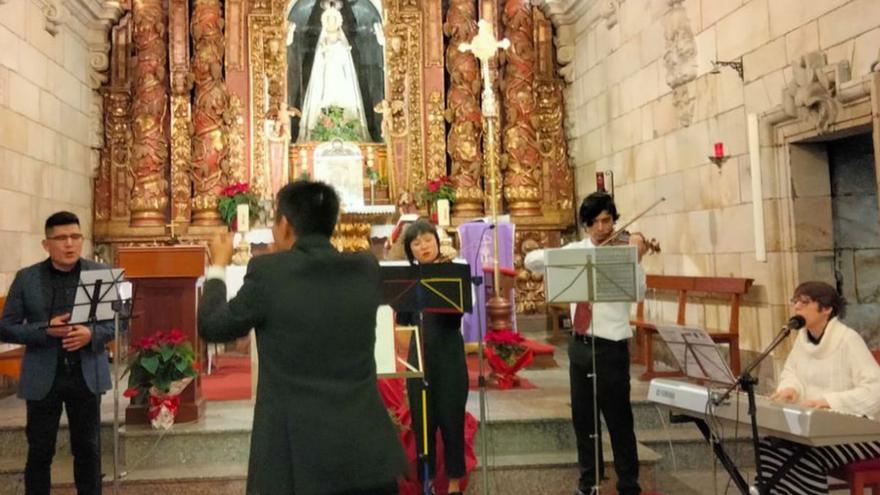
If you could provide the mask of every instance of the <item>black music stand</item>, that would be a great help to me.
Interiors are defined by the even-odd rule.
[[[424,341],[423,313],[442,313],[453,314],[470,313],[472,309],[472,300],[470,267],[465,263],[446,263],[410,265],[406,262],[382,262],[381,267],[382,289],[382,302],[389,305],[397,312],[410,312],[419,314],[419,324],[415,336],[421,374],[409,374],[407,378],[421,378],[422,424],[426,425],[427,411],[427,393],[430,384],[426,380],[422,361],[424,354],[422,347]],[[431,495],[431,490],[428,466],[428,435],[425,429],[422,440],[423,448],[418,457],[423,477],[423,491],[425,495]]]
[[[614,246],[612,247],[556,248],[544,250],[545,268],[545,294],[547,303],[568,303],[635,302],[644,298],[642,287],[638,279],[638,255],[635,246]],[[595,483],[591,490],[591,495],[599,495],[601,482],[604,477],[604,463],[599,461],[602,457],[600,425],[598,401],[598,378],[595,333],[592,329],[589,333],[592,339],[591,354],[593,370],[592,375],[594,432],[593,439]]]
[[[119,341],[121,319],[130,320],[133,301],[131,283],[124,280],[124,269],[116,268],[81,271],[71,315],[68,325],[92,325],[113,322],[114,328],[114,339],[117,351],[121,348]],[[118,493],[119,485],[119,406],[118,401],[119,363],[121,355],[114,355],[113,366],[114,426],[113,486],[113,494]]]

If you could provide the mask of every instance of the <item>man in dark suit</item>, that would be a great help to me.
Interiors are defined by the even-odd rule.
[[[259,381],[254,416],[247,489],[248,494],[342,495],[397,494],[396,478],[406,472],[406,460],[395,429],[377,391],[374,355],[376,312],[380,302],[380,278],[378,261],[369,253],[340,253],[329,243],[339,212],[339,198],[330,186],[317,182],[300,181],[286,185],[278,192],[276,221],[273,230],[276,252],[251,259],[243,285],[235,297],[227,303],[224,275],[232,255],[232,241],[227,233],[211,242],[212,265],[208,270],[198,317],[200,335],[208,341],[230,341],[246,335],[254,327],[259,351]]]
[[[62,407],[66,410],[69,423],[71,448],[74,458],[74,477],[78,495],[101,493],[100,438],[100,395],[111,387],[108,359],[105,350],[106,343],[113,338],[113,328],[111,324],[83,325],[69,324],[80,272],[107,267],[80,257],[84,240],[76,214],[62,211],[50,216],[45,223],[45,238],[41,244],[49,255],[48,259],[19,271],[12,282],[0,324],[0,340],[26,346],[21,371],[18,396],[26,400],[28,452],[25,473],[25,490],[28,495],[49,494],[51,483],[50,471]]]

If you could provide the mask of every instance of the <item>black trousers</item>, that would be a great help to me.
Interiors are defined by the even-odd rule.
[[[600,431],[595,431],[594,419],[593,382],[592,376],[595,370],[597,377],[597,401],[598,409],[609,430],[614,458],[614,466],[618,477],[617,490],[620,495],[636,495],[640,493],[638,481],[639,467],[632,409],[630,399],[629,353],[626,340],[614,341],[597,338],[595,346],[595,368],[592,355],[593,342],[572,338],[569,344],[571,401],[573,425],[576,435],[580,474],[579,489],[588,494],[597,481],[595,462],[594,437],[601,440],[601,422],[597,423]],[[599,458],[600,480],[604,475],[604,461],[600,444]]]
[[[101,494],[100,403],[100,397],[93,394],[86,385],[79,365],[66,366],[59,364],[53,387],[44,399],[26,402],[27,417],[26,432],[28,451],[25,472],[25,495],[49,495],[51,485],[51,466],[56,447],[56,441],[62,407],[66,410],[69,424],[71,449],[74,457],[74,479],[78,495]]]
[[[394,482],[386,486],[367,489],[362,489],[340,492],[334,495],[398,495],[399,492],[397,482]]]
[[[444,444],[445,471],[448,478],[462,478],[466,473],[464,454],[465,444],[464,432],[468,384],[467,370],[461,335],[457,334],[457,338],[437,339],[425,344],[425,370],[428,383],[427,396],[428,475],[431,480],[435,477],[436,442],[434,440],[438,427]],[[417,455],[421,455],[424,450],[422,421],[422,379],[407,379],[407,392],[412,422],[412,428],[416,438]],[[413,344],[410,349],[410,362],[415,362],[415,349]],[[423,477],[423,468],[419,465],[418,474],[421,481]]]

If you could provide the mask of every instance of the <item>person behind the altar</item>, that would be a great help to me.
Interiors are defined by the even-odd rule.
[[[771,399],[807,407],[824,409],[876,419],[880,410],[880,367],[860,335],[840,320],[845,314],[846,300],[831,286],[824,282],[811,281],[800,284],[795,290],[791,302],[795,314],[803,317],[806,323],[795,339],[794,345],[786,361],[776,390]],[[794,457],[796,451],[807,449],[789,471],[782,476],[770,493],[787,494],[828,494],[828,473],[847,463],[863,459],[880,458],[880,442],[868,442],[821,447],[805,447],[775,438],[765,438],[760,445],[761,477],[765,482],[773,477],[785,462]]]
[[[253,424],[247,486],[247,494],[290,494],[379,495],[398,493],[396,480],[407,473],[407,461],[396,432],[376,387],[377,376],[374,356],[376,315],[380,300],[380,275],[378,261],[369,253],[339,253],[330,242],[339,212],[339,198],[331,186],[320,182],[298,181],[285,185],[277,194],[277,208],[273,232],[276,252],[251,259],[241,290],[228,302],[226,297],[225,270],[233,254],[231,235],[219,234],[210,244],[211,261],[198,314],[199,334],[208,342],[227,342],[243,336],[255,329],[259,354],[259,379]]]
[[[74,459],[74,480],[78,494],[98,494],[101,489],[100,396],[111,387],[109,366],[105,346],[113,337],[114,331],[111,323],[89,325],[71,324],[70,319],[81,271],[108,267],[81,257],[84,239],[78,218],[73,212],[60,211],[48,217],[44,225],[45,238],[41,244],[48,254],[48,259],[18,271],[11,284],[0,323],[0,341],[25,345],[17,396],[26,400],[26,434],[28,449],[24,478],[26,495],[50,494],[51,471],[62,408],[66,411],[69,425],[70,445]]]
[[[443,441],[444,464],[449,484],[449,495],[462,493],[461,482],[466,473],[465,456],[465,411],[468,393],[468,378],[463,337],[460,330],[462,314],[432,313],[425,312],[421,318],[424,353],[423,357],[425,380],[428,384],[426,406],[423,412],[422,399],[423,380],[419,379],[407,379],[407,392],[416,441],[417,454],[424,452],[423,413],[427,414],[428,457],[427,462],[429,479],[433,480],[435,476],[435,438],[438,427]],[[407,259],[412,265],[450,262],[450,255],[440,253],[440,243],[438,231],[434,225],[423,219],[410,224],[405,230],[403,242]],[[402,312],[396,315],[397,325],[418,325],[420,321],[418,313]],[[409,359],[411,363],[416,361],[415,339],[410,344]],[[419,480],[424,481],[423,465],[418,468]]]
[[[640,494],[638,481],[639,469],[633,414],[630,399],[630,385],[628,339],[632,337],[630,322],[631,302],[605,302],[596,304],[581,303],[571,304],[573,331],[569,344],[571,405],[573,426],[575,430],[580,476],[575,495],[589,494],[597,483],[597,474],[602,479],[603,473],[597,473],[594,445],[594,408],[594,400],[609,430],[614,458],[614,467],[618,477],[617,490],[620,495]],[[567,244],[564,248],[585,248],[599,246],[613,234],[615,223],[619,216],[613,197],[603,191],[589,194],[580,205],[579,218],[585,233],[584,239]],[[534,250],[525,257],[524,266],[531,271],[544,272],[544,250]],[[644,238],[636,233],[630,237],[629,243],[637,247],[639,261],[647,249]],[[645,275],[639,264],[636,277],[642,287],[639,293],[644,293]],[[597,376],[597,397],[593,395],[592,376]],[[601,445],[598,464],[601,472],[604,466]],[[597,358],[594,367],[593,350]]]

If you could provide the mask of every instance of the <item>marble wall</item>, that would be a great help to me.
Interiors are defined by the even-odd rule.
[[[880,54],[880,2],[873,0],[630,0],[588,1],[544,0],[543,7],[557,26],[557,45],[566,80],[567,127],[579,199],[595,189],[595,171],[613,171],[616,195],[624,220],[663,196],[667,200],[637,223],[637,229],[659,239],[664,254],[645,259],[645,267],[652,273],[754,277],[756,284],[740,317],[745,349],[759,349],[786,320],[788,298],[799,275],[784,267],[792,255],[782,239],[781,202],[764,197],[767,261],[757,261],[746,119],[748,114],[763,114],[783,104],[783,90],[793,77],[792,64],[811,52],[824,51],[828,64],[848,63],[853,81],[867,76]],[[694,304],[688,321],[712,327],[725,326],[729,315],[724,304]],[[722,142],[729,157],[720,168],[709,161],[714,142]],[[797,180],[808,184],[818,175],[828,176],[827,158]],[[674,301],[654,303],[653,312],[674,319]],[[744,67],[743,78],[730,66],[713,70],[713,60],[740,61]],[[812,198],[829,211],[830,199]],[[812,167],[815,162],[808,160],[801,166]]]
[[[57,210],[74,211],[81,219],[83,231],[91,238],[92,210],[92,179],[97,163],[102,131],[100,99],[95,89],[102,83],[107,64],[107,25],[120,13],[117,3],[98,0],[0,0],[0,206],[0,294],[5,294],[16,270],[46,257],[40,245],[45,218]],[[84,252],[91,253],[91,242],[87,241]]]

